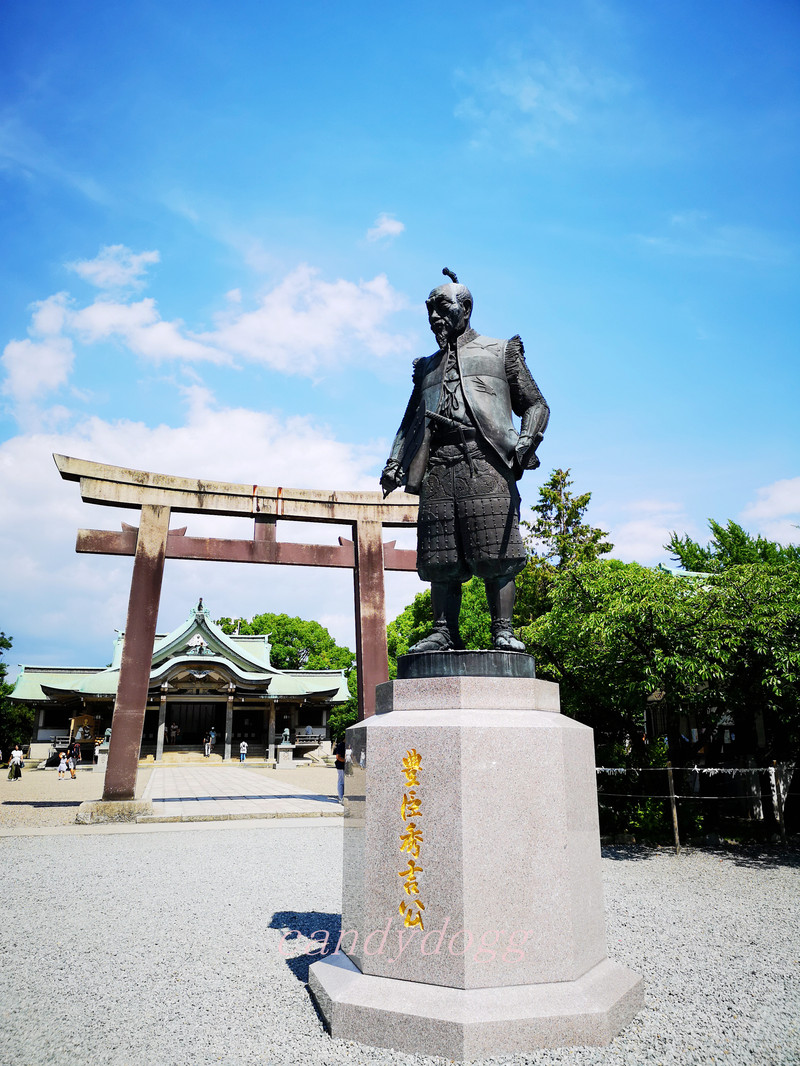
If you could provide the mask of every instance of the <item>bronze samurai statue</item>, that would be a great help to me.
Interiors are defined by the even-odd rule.
[[[468,289],[447,268],[442,270],[452,281],[433,289],[426,302],[430,326],[440,348],[433,354],[414,361],[412,394],[380,481],[385,494],[400,486],[419,496],[417,571],[422,579],[431,583],[434,630],[410,649],[411,653],[463,649],[458,623],[463,583],[473,574],[484,580],[491,617],[493,648],[508,651],[526,650],[511,628],[516,576],[525,566],[526,554],[519,527],[520,498],[516,483],[524,471],[540,466],[536,453],[549,420],[549,409],[526,364],[520,336],[505,341],[482,336],[469,326],[474,301]],[[514,425],[513,414],[521,419],[519,432]]]

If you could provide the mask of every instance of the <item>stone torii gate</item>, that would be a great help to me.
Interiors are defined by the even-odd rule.
[[[80,529],[77,535],[76,552],[135,556],[103,797],[104,801],[134,799],[134,794],[165,559],[169,558],[352,568],[354,578],[359,711],[362,718],[375,713],[375,686],[388,679],[384,582],[383,570],[416,571],[416,551],[397,549],[394,542],[383,543],[383,527],[408,527],[416,524],[417,502],[403,493],[384,500],[380,492],[331,492],[215,482],[170,476],[53,455],[62,478],[79,482],[83,502],[141,510],[138,529],[124,524],[122,531]],[[171,512],[253,518],[253,536],[249,540],[187,537],[186,528],[169,530]],[[276,539],[277,519],[351,526],[353,540],[339,539],[338,546],[282,542]]]

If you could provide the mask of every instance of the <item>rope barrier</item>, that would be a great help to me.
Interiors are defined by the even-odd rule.
[[[770,793],[754,793],[737,796],[713,796],[694,794],[685,795],[675,794],[674,798],[679,799],[746,802],[754,801],[760,799],[764,801],[773,799]],[[668,800],[672,797],[668,794],[661,794],[641,793],[635,794],[609,793],[598,791],[598,798],[605,799],[618,798],[634,798],[642,800],[653,799],[661,799]],[[800,793],[787,793],[786,795],[798,796]]]
[[[719,774],[729,775],[759,773],[769,773],[774,767],[721,768],[707,767],[676,767],[671,767],[673,772],[691,772],[713,776]],[[650,771],[655,772],[666,772],[667,766],[660,767],[596,767],[596,773],[621,774]],[[779,765],[778,770],[791,767],[794,771],[794,764],[786,764],[783,768]]]
[[[648,771],[666,774],[669,794],[605,792],[598,782],[598,802],[601,807],[608,801],[615,799],[634,799],[640,802],[650,800],[670,802],[675,849],[676,854],[680,854],[681,848],[679,834],[678,801],[725,801],[751,805],[753,810],[757,810],[756,805],[766,804],[773,807],[780,830],[780,838],[785,845],[787,840],[784,816],[784,807],[789,796],[797,796],[799,792],[788,792],[780,780],[784,775],[787,783],[792,782],[796,766],[795,762],[779,764],[775,761],[771,767],[674,767],[668,762],[666,766],[635,767],[596,767],[596,774],[621,775],[638,774]],[[674,772],[697,774],[697,787],[701,773],[710,777],[721,775],[732,777],[743,774],[768,774],[770,781],[770,791],[761,792],[760,783],[757,791],[749,788],[741,795],[702,795],[697,792],[689,794],[676,794],[674,790]]]

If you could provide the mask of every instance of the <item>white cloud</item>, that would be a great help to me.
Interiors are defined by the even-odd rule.
[[[369,281],[352,282],[341,279],[334,282],[324,282],[313,268],[302,264],[262,296],[258,308],[248,311],[233,306],[217,317],[217,329],[197,336],[199,340],[237,356],[270,366],[282,372],[310,376],[357,357],[359,347],[379,356],[410,349],[409,336],[389,332],[383,327],[390,315],[406,307],[406,300],[393,289],[385,275],[379,275]]]
[[[11,397],[15,403],[25,405],[47,392],[62,386],[67,381],[74,362],[74,353],[71,341],[63,337],[54,337],[39,341],[25,340],[8,342],[1,359],[7,374],[2,387],[3,393]]]
[[[404,224],[392,216],[382,212],[376,219],[372,227],[366,231],[366,239],[371,242],[391,239],[401,234],[405,229]]]
[[[68,326],[86,344],[112,338],[119,340],[135,354],[154,362],[172,359],[221,363],[230,362],[229,357],[217,348],[197,341],[191,332],[186,330],[181,320],[166,321],[162,320],[152,297],[131,304],[100,299],[70,316]]]
[[[230,364],[236,359],[254,362],[284,373],[315,377],[339,365],[411,350],[411,336],[388,329],[389,318],[408,304],[381,273],[369,281],[323,280],[315,269],[302,264],[260,296],[256,308],[246,307],[239,288],[226,292],[213,329],[203,332],[191,331],[181,319],[163,320],[153,297],[134,300],[125,296],[98,295],[93,302],[81,307],[64,292],[34,305],[28,340],[10,340],[1,361],[7,375],[1,389],[16,404],[16,418],[34,424],[42,417],[30,408],[31,402],[66,385],[74,363],[73,341],[86,345],[114,341],[135,356],[155,364],[166,360]],[[156,252],[135,254],[119,245],[105,249],[99,258],[83,265],[107,284],[133,283],[146,262],[159,258]]]
[[[32,321],[28,331],[32,339],[12,340],[6,346],[1,360],[6,374],[2,387],[3,394],[9,396],[14,404],[26,406],[42,395],[65,384],[73,367],[74,353],[71,340],[61,335],[67,314],[67,296],[62,292],[33,305]]]
[[[161,261],[157,250],[135,253],[123,245],[112,245],[103,247],[96,258],[68,263],[67,267],[94,286],[103,289],[116,289],[130,287],[140,287],[143,283],[143,276],[148,266]]]
[[[743,521],[750,523],[763,535],[780,543],[800,543],[800,482],[800,476],[795,478],[779,480],[757,491],[757,499],[746,507],[740,515]]]
[[[687,519],[682,506],[674,502],[654,500],[640,500],[627,505],[624,509],[633,515],[630,519],[615,524],[609,537],[614,545],[613,557],[628,561],[635,561],[645,565],[668,562],[668,553],[663,549],[672,531],[678,528],[683,529],[687,527]]]

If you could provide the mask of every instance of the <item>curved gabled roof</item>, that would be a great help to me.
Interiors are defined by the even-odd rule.
[[[205,646],[210,654],[216,653],[245,670],[280,672],[270,665],[268,639],[263,637],[261,645],[252,641],[240,642],[225,633],[211,619],[209,609],[202,607],[202,600],[197,607],[191,609],[189,616],[183,624],[154,644],[153,666],[186,650],[192,641],[200,640],[195,646],[199,648]]]
[[[195,669],[202,671],[212,668],[230,677],[230,681],[243,689],[258,690],[273,699],[292,698],[344,702],[350,697],[342,670],[297,670],[283,671],[271,665],[267,638],[228,636],[211,620],[209,612],[200,601],[183,624],[167,635],[155,639],[149,686],[158,687],[177,671]],[[77,696],[114,698],[119,680],[119,656],[115,655],[112,666],[105,668],[68,668],[22,667],[12,696],[19,701],[36,701],[48,698],[57,700]]]

